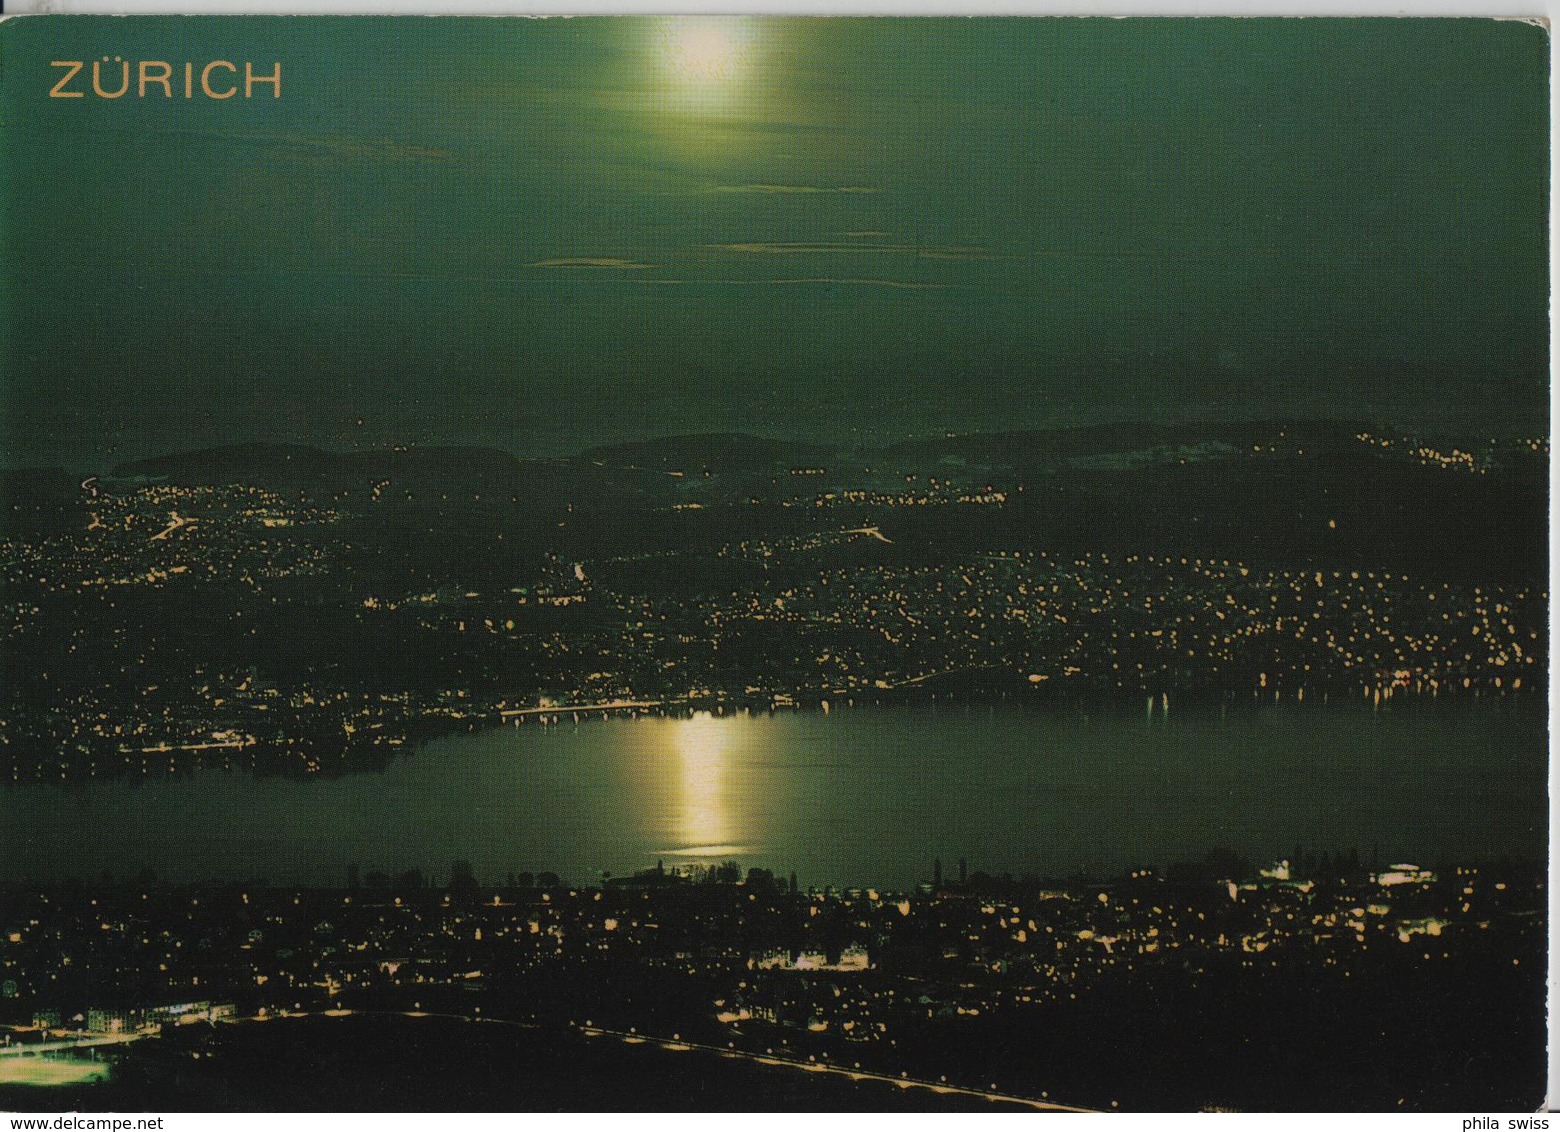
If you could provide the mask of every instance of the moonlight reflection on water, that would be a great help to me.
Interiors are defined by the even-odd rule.
[[[1224,846],[1260,862],[1302,847],[1432,864],[1512,854],[1539,860],[1545,847],[1547,744],[1542,706],[1470,700],[1369,709],[1350,705],[1184,706],[1146,718],[1141,708],[908,707],[659,718],[497,728],[431,740],[379,770],[328,780],[275,779],[213,769],[178,777],[0,785],[0,879],[86,877],[151,869],[169,879],[269,879],[276,882],[341,883],[350,865],[394,872],[416,867],[441,884],[455,860],[471,861],[479,878],[496,882],[511,872],[550,870],[581,883],[654,865],[724,861],[798,874],[803,883],[908,887],[929,877],[934,857],[991,872],[1058,874],[1172,863]]]

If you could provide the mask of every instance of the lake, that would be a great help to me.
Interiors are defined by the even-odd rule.
[[[550,870],[579,883],[652,865],[727,860],[798,874],[802,883],[907,886],[930,877],[935,856],[953,876],[962,857],[972,870],[1057,873],[1167,863],[1228,846],[1259,861],[1301,845],[1319,851],[1358,850],[1363,860],[1463,860],[1507,853],[1539,858],[1547,851],[1547,739],[1543,704],[1537,701],[1394,702],[1388,707],[1284,704],[1154,710],[987,707],[837,708],[833,711],[601,721],[499,728],[430,740],[381,771],[297,781],[208,768],[177,777],[0,786],[0,880],[125,875],[147,868],[176,880],[247,879],[342,885],[349,865],[392,872],[418,867],[442,884],[454,859],[469,860],[484,883],[513,872]]]

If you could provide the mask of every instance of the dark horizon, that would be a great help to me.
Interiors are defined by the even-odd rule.
[[[1155,420],[1126,416],[1031,427],[997,427],[965,430],[933,429],[888,435],[829,436],[761,427],[607,435],[604,439],[523,449],[494,440],[423,436],[404,440],[392,438],[377,440],[329,437],[281,438],[193,436],[182,446],[160,448],[150,444],[92,453],[63,453],[52,462],[26,461],[25,449],[0,451],[0,470],[16,473],[62,471],[75,475],[110,475],[132,464],[238,450],[304,449],[330,456],[364,456],[409,451],[471,450],[497,453],[524,462],[582,459],[603,450],[640,445],[666,445],[717,438],[752,439],[784,446],[825,449],[844,455],[869,455],[901,446],[949,440],[1075,433],[1114,429],[1184,429],[1188,440],[1195,438],[1199,427],[1218,429],[1247,425],[1260,429],[1290,426],[1340,429],[1369,428],[1390,436],[1410,436],[1441,443],[1507,442],[1530,438],[1550,438],[1549,421],[1534,419],[1528,429],[1513,421],[1505,427],[1476,428],[1472,423],[1440,422],[1411,426],[1359,416],[1274,417],[1255,415],[1234,417],[1196,416]]]

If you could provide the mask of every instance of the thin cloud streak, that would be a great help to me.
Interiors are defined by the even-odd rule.
[[[899,243],[893,244],[864,244],[841,242],[735,242],[700,245],[703,249],[749,254],[772,254],[776,255],[866,253],[906,255],[947,260],[994,260],[1002,257],[978,247],[954,246],[938,247]]]
[[[802,184],[760,183],[744,185],[712,185],[706,190],[713,193],[732,194],[773,194],[777,195],[798,194],[848,194],[867,195],[879,193],[880,189],[876,187],[859,185],[825,186]]]
[[[909,281],[868,278],[807,277],[805,278],[783,278],[756,280],[735,280],[725,279],[708,281],[723,284],[746,285],[760,284],[783,285],[829,285],[874,286],[910,290],[941,290],[948,289],[948,285],[943,284]]]
[[[296,130],[252,129],[206,129],[186,127],[160,129],[147,132],[247,145],[268,146],[273,156],[314,157],[321,156],[360,161],[412,162],[450,160],[456,155],[449,149],[394,141]]]
[[[646,269],[653,268],[657,265],[616,257],[558,257],[533,262],[528,266],[537,267],[632,269]]]

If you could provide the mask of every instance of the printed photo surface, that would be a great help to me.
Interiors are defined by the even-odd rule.
[[[1533,1111],[1545,1099],[1548,908],[1549,30],[1528,22],[1464,19],[38,17],[0,24],[0,1106],[16,1111]]]

